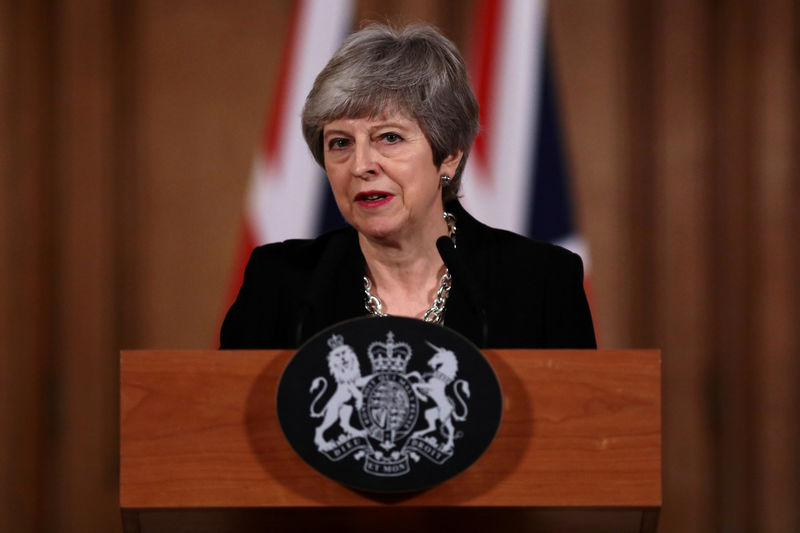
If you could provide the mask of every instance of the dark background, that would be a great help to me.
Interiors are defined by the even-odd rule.
[[[228,291],[246,184],[274,80],[291,5],[289,1],[143,0],[5,0],[0,7],[0,530],[40,532],[120,531],[117,503],[118,352],[120,348],[212,348]],[[554,0],[550,8],[553,53],[579,221],[591,247],[596,321],[602,347],[663,348],[664,502],[662,532],[789,532],[799,524],[798,397],[800,334],[798,96],[800,8],[793,0]],[[465,52],[470,50],[473,2],[452,0],[360,1],[358,18],[425,19],[441,27]]]

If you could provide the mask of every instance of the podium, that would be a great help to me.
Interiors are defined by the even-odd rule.
[[[655,532],[661,503],[660,353],[655,350],[484,350],[501,383],[504,407],[501,425],[493,444],[473,466],[451,480],[421,493],[394,495],[365,494],[346,488],[314,471],[301,460],[283,437],[275,410],[276,389],[282,371],[293,351],[125,351],[121,353],[120,502],[124,533],[262,531],[454,531]]]

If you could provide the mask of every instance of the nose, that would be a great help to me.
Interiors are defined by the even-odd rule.
[[[378,165],[373,148],[368,142],[356,143],[352,164],[352,175],[365,179],[375,176],[378,172]]]

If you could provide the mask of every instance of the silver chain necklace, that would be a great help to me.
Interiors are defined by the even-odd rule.
[[[444,318],[444,313],[451,286],[451,277],[446,267],[444,275],[441,278],[439,288],[431,306],[424,314],[423,320],[430,323],[441,325]],[[365,309],[373,316],[378,316],[383,317],[388,315],[382,311],[382,303],[378,296],[371,294],[371,283],[369,277],[364,275],[363,280],[364,284],[365,302]],[[451,214],[447,212],[443,212],[443,217],[447,224],[448,228],[448,234],[455,248],[456,242],[456,232],[455,217]]]

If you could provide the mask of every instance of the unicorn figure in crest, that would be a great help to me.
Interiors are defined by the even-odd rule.
[[[469,410],[463,398],[470,398],[469,384],[463,379],[454,380],[459,366],[455,355],[452,351],[438,347],[427,341],[425,342],[436,352],[427,364],[432,368],[432,373],[427,373],[423,376],[415,371],[408,374],[409,381],[415,378],[412,386],[415,393],[421,401],[433,400],[435,406],[427,409],[424,416],[429,426],[412,434],[411,438],[418,438],[433,432],[439,427],[441,435],[447,439],[446,444],[440,449],[446,453],[452,451],[454,444],[454,439],[460,435],[456,434],[453,421],[465,421]],[[462,413],[457,413],[454,402],[446,393],[446,387],[453,382],[453,391],[462,408]]]

